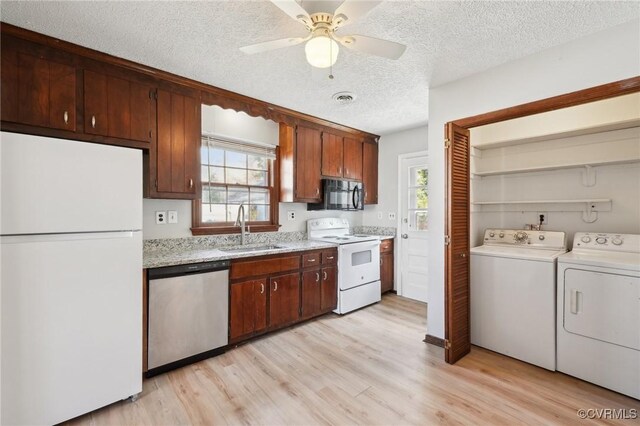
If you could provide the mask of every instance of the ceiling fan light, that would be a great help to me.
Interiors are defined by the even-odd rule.
[[[306,58],[310,65],[319,68],[326,68],[334,65],[337,59],[339,48],[338,44],[332,39],[325,35],[321,35],[312,38],[305,44],[305,52]]]

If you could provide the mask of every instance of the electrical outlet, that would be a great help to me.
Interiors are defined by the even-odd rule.
[[[157,211],[155,212],[156,216],[156,224],[162,225],[167,223],[167,215],[166,211]]]
[[[295,220],[295,211],[289,211],[288,210],[287,215],[288,220]]]
[[[169,225],[170,224],[174,224],[178,223],[178,215],[177,211],[168,211],[168,216],[167,216]]]
[[[377,214],[377,218],[380,220],[384,219],[383,218],[383,214],[382,212],[378,212]]]
[[[537,212],[537,218],[536,222],[541,224],[546,225],[548,224],[548,213],[546,212]],[[542,217],[542,221],[540,220]]]
[[[395,220],[396,218],[396,213],[394,212],[389,212],[388,215],[389,220]]]

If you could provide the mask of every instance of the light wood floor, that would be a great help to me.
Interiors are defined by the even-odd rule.
[[[386,295],[380,303],[342,317],[333,314],[265,337],[229,351],[222,355],[145,381],[143,393],[135,403],[120,402],[74,420],[72,424],[111,425],[245,424],[255,425],[374,424],[385,425],[416,424],[565,424],[580,423],[575,411],[581,408],[623,408],[640,410],[640,402],[559,373],[551,372],[478,348],[454,366],[443,363],[443,349],[422,343],[426,328],[426,305],[393,295]]]

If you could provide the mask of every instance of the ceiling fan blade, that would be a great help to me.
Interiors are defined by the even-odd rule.
[[[312,24],[311,18],[306,10],[298,3],[294,0],[271,0],[271,2],[285,13],[295,20],[299,21],[309,28],[311,28]]]
[[[334,17],[332,23],[332,27],[334,30],[338,28],[351,23],[367,14],[371,10],[383,2],[381,1],[369,1],[345,0],[336,10],[334,13]]]
[[[297,38],[288,38],[269,41],[255,44],[247,46],[240,47],[241,51],[247,54],[253,54],[287,47],[294,46],[303,42],[309,39],[311,37],[301,37]]]
[[[386,40],[360,35],[349,35],[351,36],[338,37],[334,36],[335,40],[347,48],[362,52],[395,60],[401,57],[406,49],[406,46],[402,44]]]

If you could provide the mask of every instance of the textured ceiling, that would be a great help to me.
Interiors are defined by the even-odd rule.
[[[362,34],[404,43],[408,47],[403,57],[394,62],[341,48],[331,81],[326,71],[312,68],[305,61],[303,45],[250,56],[238,51],[241,46],[274,39],[305,35],[305,29],[267,1],[165,2],[112,1],[108,2],[51,2],[29,1],[15,2],[3,0],[0,4],[0,14],[2,21],[273,103],[367,131],[380,134],[426,123],[428,116],[428,87],[455,80],[500,64],[601,30],[640,17],[640,2],[600,2],[518,1],[503,2],[387,1],[375,8],[363,19],[340,30],[342,34]],[[358,97],[354,104],[342,106],[331,100],[331,95],[340,91],[353,91]],[[303,0],[302,5],[309,10],[323,9],[323,2]],[[326,10],[334,9],[340,2],[326,1]]]

